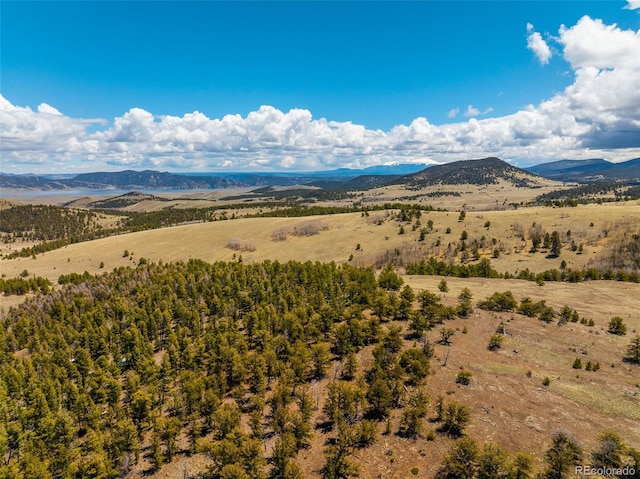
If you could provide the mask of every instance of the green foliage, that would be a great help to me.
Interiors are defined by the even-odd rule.
[[[325,452],[325,463],[320,472],[323,479],[345,479],[351,477],[355,477],[359,475],[359,465],[350,458],[350,452],[348,448],[340,445],[330,446]]]
[[[540,315],[544,311],[546,307],[545,301],[543,300],[537,302],[533,302],[530,298],[526,297],[521,300],[521,301],[517,309],[518,312],[529,317],[536,317]]]
[[[365,405],[365,393],[360,385],[342,381],[333,381],[328,385],[327,398],[323,408],[323,412],[328,422],[334,425],[344,422],[348,424],[353,424],[361,418]]]
[[[82,240],[98,238],[103,235],[103,229],[100,223],[98,213],[82,209],[65,208],[47,205],[17,205],[6,209],[2,210],[2,222],[0,222],[0,231],[3,243],[11,243],[21,241],[33,241],[52,242],[56,240],[66,244]],[[20,256],[30,256],[31,254],[20,254]]]
[[[633,364],[640,365],[640,335],[636,335],[636,337],[632,339],[630,343],[627,348],[625,360]]]
[[[402,278],[398,276],[392,264],[388,264],[381,272],[378,279],[378,285],[382,288],[389,290],[398,291],[404,282]]]
[[[557,231],[553,231],[550,237],[549,252],[549,257],[558,257],[560,254],[562,246],[562,242],[559,234]]]
[[[624,322],[623,318],[618,316],[614,316],[609,322],[608,329],[609,334],[622,335],[626,335],[627,329],[626,325]]]
[[[3,278],[0,278],[0,294],[4,294],[5,296],[14,295],[23,295],[32,292],[36,293],[40,292],[45,293],[49,292],[52,285],[48,279],[40,277],[27,278],[20,276],[21,277],[7,279]]]
[[[441,339],[441,343],[446,345],[450,344],[450,338],[455,335],[456,331],[454,329],[450,328],[442,328],[440,331]]]
[[[444,404],[442,414],[442,425],[441,427],[443,431],[453,436],[462,436],[464,429],[470,421],[470,411],[466,406],[456,401],[451,401]]]
[[[614,469],[623,467],[623,456],[626,452],[626,448],[620,436],[613,431],[607,431],[599,436],[599,443],[596,449],[591,452],[591,463],[594,468],[601,468]]]
[[[569,433],[565,431],[557,431],[552,436],[552,443],[545,453],[545,458],[547,465],[545,472],[545,477],[549,479],[563,479],[568,476],[575,465],[579,464],[583,454],[582,449],[575,438]]]
[[[368,447],[372,445],[377,441],[378,435],[378,430],[376,422],[369,420],[362,420],[358,425],[355,432],[355,436],[354,440],[356,448],[364,448]]]
[[[442,279],[438,285],[438,287],[439,291],[444,292],[446,292],[445,293],[449,291],[448,285],[445,279]]]
[[[292,406],[292,388],[297,386],[300,399],[304,382],[323,374],[332,359],[327,350],[334,326],[348,319],[347,353],[381,338],[376,320],[362,320],[362,311],[388,292],[379,289],[373,272],[335,264],[266,262],[249,265],[234,263],[207,263],[195,260],[182,264],[141,264],[135,268],[120,268],[104,275],[66,275],[60,278],[61,287],[10,310],[0,321],[0,391],[0,431],[8,431],[7,454],[3,469],[19,472],[21,478],[29,469],[39,477],[70,477],[72,467],[83,477],[116,477],[139,456],[141,437],[149,435],[151,460],[156,470],[178,453],[178,437],[187,437],[190,452],[201,447],[213,460],[215,474],[221,476],[241,471],[249,477],[264,476],[261,439],[267,381],[272,386],[270,425],[280,434],[292,434],[297,448],[305,446],[311,434],[309,400],[301,398],[298,408]],[[339,403],[339,418],[359,422],[365,408],[365,386],[351,386],[347,399]],[[51,425],[58,423],[65,436],[52,447],[39,447],[27,437],[50,437]],[[397,331],[387,336],[386,345],[399,354],[402,343]],[[251,435],[239,430],[240,416],[248,413]],[[23,461],[35,451],[41,460]],[[29,351],[27,356],[14,355],[19,350]],[[202,437],[210,434],[211,440],[203,442]]]
[[[94,276],[89,273],[86,270],[83,274],[71,273],[64,275],[59,276],[58,280],[58,284],[61,285],[71,284],[78,285],[85,282],[91,280]]]
[[[533,459],[530,454],[519,452],[514,455],[511,461],[511,472],[510,479],[528,479],[532,477],[533,467]]]
[[[479,450],[477,445],[473,439],[469,438],[464,438],[458,440],[443,457],[441,467],[438,472],[436,477],[444,479],[473,479],[476,473],[477,461]]]
[[[503,276],[491,267],[490,259],[485,258],[480,259],[476,264],[459,265],[438,260],[432,256],[428,261],[422,260],[418,263],[410,264],[406,266],[406,270],[407,274],[418,275],[434,275],[458,277],[476,277],[499,278]]]
[[[499,445],[488,443],[484,447],[480,453],[479,453],[477,469],[477,479],[507,479],[510,477],[510,473],[507,453]]]
[[[421,349],[412,348],[404,350],[400,355],[398,363],[404,370],[407,377],[406,382],[411,385],[417,385],[421,383],[429,373],[430,367],[430,363],[426,353]]]
[[[456,376],[456,382],[457,384],[468,385],[470,384],[473,376],[472,372],[468,370],[463,369],[458,372]]]
[[[488,348],[490,351],[494,351],[500,349],[502,345],[504,338],[501,334],[495,334],[491,336],[491,337],[488,344]]]
[[[517,305],[517,302],[514,297],[511,291],[506,291],[502,293],[495,292],[485,300],[478,303],[478,305],[480,308],[492,311],[509,311],[515,309]]]
[[[392,391],[387,382],[382,379],[375,379],[371,384],[367,392],[366,398],[369,404],[369,412],[375,417],[382,418],[388,415],[392,407],[393,396]]]

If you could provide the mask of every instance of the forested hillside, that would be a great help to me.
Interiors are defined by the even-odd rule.
[[[325,374],[333,353],[343,358],[364,345],[382,338],[378,319],[363,320],[362,310],[372,305],[380,294],[373,271],[332,264],[266,263],[247,266],[236,263],[209,264],[193,261],[187,264],[157,265],[119,270],[46,296],[39,296],[11,312],[0,327],[0,453],[6,458],[0,466],[0,477],[117,477],[140,459],[142,448],[150,443],[152,468],[159,468],[176,454],[176,438],[182,433],[188,434],[191,452],[201,448],[212,456],[214,474],[240,468],[250,477],[265,477],[266,457],[260,438],[267,432],[279,436],[273,455],[282,455],[274,468],[291,468],[289,461],[311,436],[310,412],[311,398],[303,385]],[[241,418],[251,421],[251,429],[240,429]],[[332,334],[340,322],[340,334]],[[349,421],[361,420],[356,414]]]
[[[380,435],[392,435],[410,446],[419,438],[460,438],[472,418],[468,406],[427,389],[433,346],[424,333],[450,319],[472,315],[471,291],[462,290],[457,307],[443,305],[437,295],[424,291],[416,295],[389,266],[376,279],[373,270],[331,263],[265,262],[248,265],[238,262],[206,263],[195,259],[186,263],[142,264],[135,268],[121,268],[100,276],[82,275],[60,278],[61,290],[39,295],[8,312],[0,323],[0,477],[25,479],[137,477],[160,470],[180,455],[196,455],[206,460],[205,478],[300,478],[304,471],[330,479],[357,475],[362,449],[374,446]],[[521,478],[533,477],[534,462],[529,454],[507,454],[499,445],[488,445],[482,450],[468,437],[453,443],[449,453],[443,456],[439,477],[460,477],[459,470],[471,471],[465,477],[498,477],[481,475],[495,467]],[[624,445],[623,438],[612,432],[602,439],[601,450],[615,438],[619,460],[637,464],[640,454]],[[321,447],[322,465],[310,470],[299,457],[302,450]],[[553,436],[551,448],[562,451],[574,444],[572,437]],[[456,329],[440,327],[441,344],[448,344]],[[470,371],[460,370],[456,382],[465,385],[472,380]],[[432,402],[435,409],[434,430],[425,426]],[[549,463],[549,473],[571,465]],[[366,348],[366,364],[358,359]]]

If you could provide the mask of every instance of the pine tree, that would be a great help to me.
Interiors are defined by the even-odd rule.
[[[629,362],[633,364],[640,365],[640,335],[636,335],[636,337],[632,339],[627,349],[626,355],[625,359]]]
[[[544,475],[548,479],[565,479],[572,467],[578,464],[582,457],[582,449],[575,438],[569,433],[565,431],[557,431],[552,436],[552,444],[545,454],[545,458],[547,463],[547,468]]]
[[[444,479],[473,479],[476,472],[476,463],[479,453],[478,447],[474,440],[470,438],[464,438],[455,442],[448,452],[444,455],[441,466],[436,477]]]

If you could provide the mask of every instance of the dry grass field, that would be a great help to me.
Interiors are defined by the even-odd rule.
[[[465,209],[469,211],[485,211],[510,209],[512,203],[518,204],[531,202],[536,197],[545,193],[570,187],[561,183],[549,180],[539,179],[536,188],[516,187],[511,183],[500,179],[494,184],[477,186],[473,185],[447,185],[429,186],[418,190],[410,189],[402,185],[387,186],[373,189],[356,194],[356,198],[364,203],[378,203],[404,201],[420,204],[430,205],[436,208],[451,210]],[[353,199],[329,203],[332,204],[350,204]],[[329,204],[327,201],[320,204]]]
[[[431,212],[421,215],[421,226],[414,230],[410,223],[399,223],[392,211],[377,211],[364,218],[360,213],[341,214],[300,218],[250,218],[186,225],[115,236],[71,245],[30,258],[1,260],[2,273],[9,277],[15,277],[26,269],[29,273],[55,280],[62,274],[87,271],[93,273],[108,271],[116,267],[135,264],[142,257],[152,261],[182,261],[195,258],[211,261],[237,259],[240,254],[244,261],[278,260],[321,261],[346,262],[353,254],[352,263],[361,266],[372,266],[387,253],[399,251],[413,261],[433,255],[449,260],[453,248],[459,243],[463,230],[468,234],[467,245],[486,244],[478,250],[483,257],[491,257],[493,249],[500,248],[500,256],[490,260],[497,271],[515,273],[525,268],[537,272],[560,267],[562,260],[572,269],[586,268],[618,237],[626,233],[638,233],[640,226],[640,201],[561,208],[539,207],[500,211],[468,212],[463,222],[458,220],[458,212]],[[531,253],[528,232],[534,223],[547,232],[558,230],[565,245],[559,257],[551,259],[543,252]],[[296,236],[292,234],[295,228],[310,223],[315,223],[326,228],[312,236]],[[228,242],[235,237],[255,245],[255,251],[238,251],[227,247]],[[419,230],[433,220],[433,229],[420,243]],[[583,253],[569,250],[571,240],[583,245]],[[288,233],[284,241],[274,240],[274,233]],[[405,234],[399,234],[400,225],[404,227]],[[127,257],[123,256],[125,249],[132,253]]]

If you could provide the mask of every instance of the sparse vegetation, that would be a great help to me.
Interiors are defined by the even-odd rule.
[[[312,236],[317,234],[323,231],[328,229],[327,225],[319,221],[309,221],[296,225],[293,229],[292,234],[295,236]]]
[[[237,237],[235,237],[228,240],[226,244],[226,247],[235,251],[248,252],[256,251],[256,247],[255,243],[250,242]]]
[[[496,334],[492,335],[489,341],[488,348],[489,350],[494,351],[499,349],[503,346],[502,345],[504,339],[502,335],[500,334]]]

